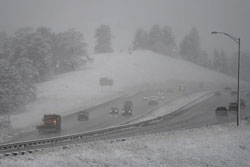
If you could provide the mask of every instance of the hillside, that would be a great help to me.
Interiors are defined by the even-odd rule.
[[[233,83],[235,80],[228,76],[206,69],[188,62],[161,55],[147,51],[138,51],[131,54],[125,53],[114,53],[93,55],[94,62],[88,64],[79,70],[77,71],[59,75],[50,81],[44,82],[37,85],[37,99],[34,103],[27,105],[27,112],[13,116],[12,117],[12,125],[19,128],[26,127],[39,123],[43,114],[48,113],[58,113],[64,115],[66,115],[78,110],[81,108],[85,108],[96,103],[100,103],[115,96],[123,95],[123,91],[127,90],[132,87],[137,86],[141,88],[145,85],[152,83],[166,83],[171,81],[194,82]],[[114,86],[110,88],[105,87],[103,93],[102,91],[99,82],[100,77],[108,77],[114,79]],[[33,118],[27,121],[27,118]]]

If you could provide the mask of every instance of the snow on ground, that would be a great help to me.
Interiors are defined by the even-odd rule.
[[[213,95],[212,92],[213,91],[205,91],[207,92],[202,92],[187,94],[178,98],[173,98],[175,99],[170,100],[165,104],[161,106],[156,106],[156,108],[152,111],[150,111],[142,115],[140,115],[137,117],[135,117],[125,123],[133,123],[150,120],[159,117],[169,114],[185,106],[190,105],[194,105],[198,102],[200,102]]]
[[[235,80],[227,76],[201,67],[188,62],[161,55],[147,51],[138,51],[131,54],[125,53],[115,53],[94,55],[94,62],[86,65],[80,70],[56,76],[53,80],[41,83],[37,85],[37,98],[34,103],[27,105],[27,112],[11,116],[13,128],[19,128],[28,129],[29,127],[34,128],[35,125],[40,124],[43,114],[53,113],[57,114],[66,115],[75,112],[93,105],[96,103],[101,103],[115,96],[118,96],[124,93],[123,91],[132,86],[140,86],[149,83],[153,83],[166,82],[172,80],[176,80],[194,82],[214,82],[223,83],[234,82]],[[99,84],[99,79],[102,77],[108,77],[114,80],[114,86],[111,88],[105,88],[103,93]]]
[[[151,166],[160,167],[209,167],[229,167],[250,166],[250,122],[242,122],[241,127],[236,127],[234,123],[213,126],[174,132],[169,132],[136,136],[137,137],[124,138],[124,140],[112,140],[84,143],[85,144],[70,145],[67,149],[60,147],[46,149],[40,152],[36,152],[35,154],[21,155],[14,157],[5,157],[0,160],[0,167],[34,167],[32,166],[40,167],[69,167],[67,166],[82,167],[101,166],[118,167],[128,166],[135,167],[153,167]]]

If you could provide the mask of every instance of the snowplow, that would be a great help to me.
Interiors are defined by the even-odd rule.
[[[58,132],[61,130],[61,116],[59,115],[53,114],[49,114],[51,115],[44,115],[44,118],[42,119],[43,123],[42,125],[36,126],[36,128],[39,132],[43,133]]]

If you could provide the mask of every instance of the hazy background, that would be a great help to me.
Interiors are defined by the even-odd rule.
[[[0,31],[5,31],[12,34],[18,28],[28,26],[35,28],[39,26],[49,26],[54,32],[64,31],[70,28],[74,28],[82,32],[85,36],[85,40],[89,46],[89,52],[92,53],[93,49],[93,38],[96,28],[101,24],[105,24],[109,25],[114,36],[113,42],[113,48],[117,50],[126,49],[130,46],[135,32],[137,28],[143,28],[149,30],[154,24],[165,25],[172,27],[178,47],[180,42],[186,34],[190,32],[191,28],[195,27],[199,30],[202,48],[210,53],[215,48],[225,50],[228,54],[237,51],[237,45],[232,41],[223,36],[218,36],[211,35],[210,31],[223,31],[242,38],[242,51],[246,52],[250,52],[249,41],[250,43],[250,25],[249,21],[250,11],[250,0],[170,0],[0,0]]]

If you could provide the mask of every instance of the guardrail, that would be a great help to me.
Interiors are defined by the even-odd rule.
[[[43,139],[33,140],[21,142],[12,143],[0,145],[0,153],[6,156],[12,155],[10,154],[11,152],[13,156],[16,152],[20,152],[20,154],[23,154],[23,150],[27,150],[32,149],[46,147],[51,147],[68,144],[69,143],[74,141],[78,141],[86,139],[90,137],[99,136],[101,135],[114,133],[118,131],[124,130],[128,128],[134,128],[143,125],[147,125],[155,121],[164,117],[166,116],[162,116],[153,119],[135,123],[131,123],[129,124],[106,128],[92,131],[90,131],[68,135],[57,137],[47,138]],[[186,105],[181,108],[185,107],[190,104],[186,104]]]

